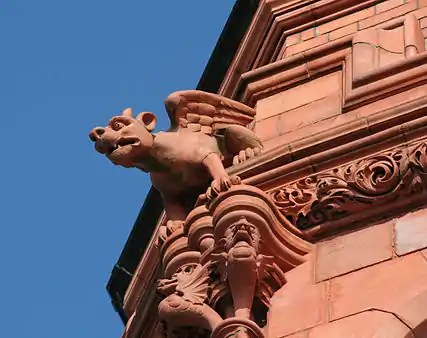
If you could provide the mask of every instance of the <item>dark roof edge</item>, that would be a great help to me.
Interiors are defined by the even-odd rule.
[[[214,49],[209,59],[206,67],[201,77],[197,86],[197,89],[213,93],[217,93],[226,74],[233,60],[236,53],[258,7],[260,0],[237,0],[233,8]]]
[[[152,236],[163,208],[160,194],[157,190],[151,187],[135,223],[119,258],[112,271],[110,278],[106,287],[111,299],[113,306],[120,316],[125,325],[128,319],[124,313],[123,308],[123,302],[125,293],[129,285],[140,260]],[[247,30],[258,7],[259,0],[237,0],[233,8],[197,86],[197,89],[214,93],[218,92],[221,84],[243,38]]]

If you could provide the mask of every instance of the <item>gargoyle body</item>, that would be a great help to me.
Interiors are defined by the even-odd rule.
[[[212,331],[222,320],[219,314],[208,305],[205,302],[208,297],[209,285],[208,287],[209,277],[208,267],[197,264],[191,264],[183,267],[173,275],[171,279],[159,279],[157,291],[161,294],[167,297],[159,303],[158,309],[159,311],[159,318],[166,321],[170,324],[177,326],[194,326],[206,329]]]
[[[121,116],[113,117],[107,126],[94,128],[89,135],[95,143],[96,150],[105,155],[115,164],[127,167],[134,167],[150,173],[152,184],[161,193],[167,217],[171,221],[180,223],[187,215],[182,196],[189,191],[199,191],[208,187],[211,181],[211,190],[215,193],[226,190],[233,184],[238,183],[238,178],[230,178],[224,167],[224,163],[239,163],[260,153],[262,146],[261,142],[254,133],[244,126],[252,121],[255,113],[252,109],[239,103],[217,95],[194,90],[172,93],[164,102],[171,121],[171,127],[169,131],[152,134],[156,124],[156,116],[149,112],[141,113],[133,119],[131,109],[126,109]]]

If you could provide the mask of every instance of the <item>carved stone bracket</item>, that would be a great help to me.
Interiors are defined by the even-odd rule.
[[[320,231],[322,227],[329,228],[335,222],[343,221],[354,222],[370,216],[370,211],[374,210],[378,217],[378,208],[384,208],[391,211],[400,202],[411,202],[410,197],[416,197],[424,194],[427,186],[427,141],[424,139],[413,142],[408,145],[400,146],[384,152],[314,175],[273,190],[268,193],[280,210],[294,226],[308,233],[315,233]]]
[[[281,214],[267,194],[256,188],[244,185],[234,185],[228,191],[221,193],[206,205],[197,206],[188,216],[184,223],[184,227],[168,235],[162,245],[163,265],[166,278],[159,281],[158,290],[165,298],[159,303],[159,317],[167,323],[168,328],[172,327],[174,332],[189,330],[189,327],[203,329],[215,338],[236,337],[265,337],[262,329],[263,321],[260,317],[260,309],[268,309],[270,297],[286,283],[285,272],[304,262],[304,255],[310,251],[310,244],[299,237],[302,233],[285,218]]]

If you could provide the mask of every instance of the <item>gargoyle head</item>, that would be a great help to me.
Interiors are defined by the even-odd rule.
[[[245,243],[252,247],[258,249],[260,239],[260,235],[258,229],[254,225],[247,221],[245,217],[242,217],[241,219],[234,223],[225,231],[226,243],[226,250],[228,251],[233,247],[239,242]]]
[[[106,127],[97,127],[92,130],[89,135],[90,139],[95,143],[95,147],[97,151],[107,156],[114,164],[126,167],[134,167],[135,163],[147,156],[149,151],[153,144],[154,136],[150,133],[154,130],[156,123],[156,118],[154,114],[149,112],[140,113],[136,118],[132,118],[132,111],[130,108],[123,111],[122,116],[116,116],[111,119]]]

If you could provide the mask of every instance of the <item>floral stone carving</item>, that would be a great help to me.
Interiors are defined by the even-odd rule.
[[[255,114],[253,109],[237,102],[218,95],[194,90],[175,92],[166,99],[165,104],[171,123],[169,131],[152,134],[156,124],[156,116],[149,112],[143,112],[133,119],[131,109],[126,109],[121,116],[113,117],[106,127],[95,127],[89,135],[97,151],[105,155],[115,164],[127,167],[134,167],[150,173],[152,183],[161,193],[166,213],[169,220],[169,233],[181,227],[187,215],[183,196],[191,191],[196,192],[206,189],[212,179],[210,194],[214,196],[240,181],[237,177],[229,177],[223,167],[232,163],[239,163],[260,153],[263,146],[256,135],[244,126],[252,121]]]
[[[342,166],[311,176],[269,192],[270,196],[280,210],[297,228],[306,229],[329,222],[335,221],[349,217],[353,219],[358,215],[362,217],[369,207],[386,205],[408,197],[409,195],[422,193],[426,190],[427,182],[427,140],[419,140],[407,146],[400,146],[388,151]]]

